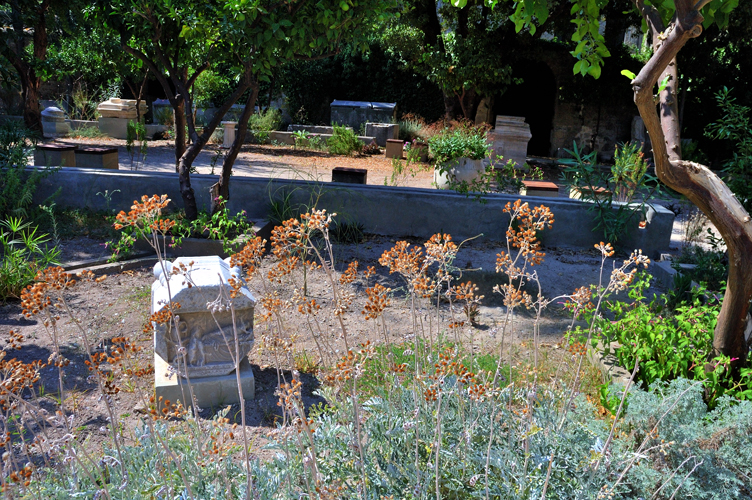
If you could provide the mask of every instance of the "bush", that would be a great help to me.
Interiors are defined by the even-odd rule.
[[[277,109],[273,108],[269,108],[265,111],[253,114],[249,120],[249,127],[258,143],[264,144],[269,142],[270,132],[275,131],[279,128],[281,121],[281,112]]]
[[[28,209],[31,204],[38,183],[41,179],[54,172],[54,169],[40,171],[36,169],[31,173],[27,175],[25,171],[27,167],[36,143],[35,136],[21,124],[13,121],[0,125],[0,220],[5,219],[10,216],[29,217]]]
[[[752,115],[749,107],[737,104],[730,94],[730,90],[725,88],[716,95],[716,100],[723,114],[721,118],[706,128],[706,135],[712,138],[729,140],[733,143],[734,149],[733,156],[724,165],[725,179],[729,187],[748,212],[752,212],[752,125],[749,120]]]
[[[483,159],[486,155],[488,151],[488,145],[486,141],[486,126],[476,127],[467,125],[454,128],[445,128],[442,132],[435,135],[428,140],[430,152],[437,165],[441,165],[450,163],[460,158],[466,157],[475,160]]]
[[[12,217],[0,222],[0,248],[2,252],[2,260],[0,264],[0,300],[5,301],[9,298],[20,298],[22,290],[34,281],[38,272],[50,265],[57,263],[60,252],[54,247],[47,246],[49,239],[46,234],[37,234],[37,229],[27,222],[25,223],[19,218]]]
[[[642,221],[644,211],[650,200],[660,195],[660,183],[656,177],[647,173],[647,165],[639,146],[628,144],[617,145],[615,155],[615,165],[607,172],[597,165],[597,150],[585,155],[573,142],[573,150],[566,150],[573,158],[559,161],[566,166],[562,174],[562,180],[568,187],[579,191],[581,200],[591,203],[590,211],[596,212],[596,224],[592,231],[603,231],[606,240],[616,244],[624,235],[630,222]]]
[[[398,123],[399,125],[399,139],[406,142],[411,142],[418,139],[424,139],[422,133],[425,126],[425,121],[422,117],[412,114],[405,114]]]
[[[231,94],[234,87],[230,79],[211,70],[205,70],[199,75],[194,84],[193,89],[193,98],[195,107],[208,108],[221,105],[227,98]]]
[[[353,130],[343,126],[334,125],[332,137],[327,140],[328,153],[336,155],[351,155],[354,153],[361,153],[364,146],[362,142],[358,137]]]
[[[631,371],[639,359],[637,378],[646,388],[657,381],[668,381],[683,378],[699,381],[704,388],[706,401],[712,408],[724,394],[741,399],[752,399],[752,366],[742,369],[742,378],[734,380],[730,368],[731,360],[724,356],[713,356],[713,339],[714,329],[721,305],[719,299],[711,295],[702,287],[692,289],[689,294],[689,300],[678,304],[673,310],[666,307],[667,298],[654,298],[649,304],[642,294],[649,284],[650,276],[640,274],[629,287],[630,304],[615,300],[605,302],[607,317],[598,316],[590,317],[591,327],[597,332],[592,341],[594,348],[600,342],[608,354],[614,341],[618,344],[613,350],[619,365]],[[575,336],[582,336],[582,332],[575,331]]]

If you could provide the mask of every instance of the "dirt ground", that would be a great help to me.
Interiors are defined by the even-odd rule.
[[[66,296],[80,323],[80,328],[65,315],[58,325],[58,339],[63,355],[71,361],[65,369],[65,403],[80,437],[95,445],[107,442],[107,410],[85,364],[84,334],[95,352],[109,352],[113,338],[126,336],[142,350],[128,358],[132,369],[147,368],[153,361],[153,339],[147,324],[150,304],[150,288],[154,278],[151,265],[110,275],[102,283],[80,282]],[[413,339],[411,313],[400,280],[376,262],[382,253],[394,245],[395,239],[368,235],[361,244],[335,244],[334,266],[341,273],[352,260],[357,260],[361,270],[373,265],[378,273],[368,280],[360,278],[352,285],[355,296],[351,311],[345,318],[351,346],[362,342],[400,344]],[[320,381],[313,375],[320,360],[318,345],[307,326],[305,318],[293,306],[286,314],[286,331],[296,338],[288,356],[279,359],[256,347],[249,357],[256,377],[256,394],[246,402],[248,429],[260,444],[280,414],[277,407],[278,367],[289,380],[291,369],[308,370],[302,374],[304,385],[303,394],[306,404],[315,404],[323,399],[313,394]],[[468,352],[483,353],[498,352],[506,311],[492,288],[504,279],[494,272],[496,254],[501,247],[499,242],[475,240],[462,246],[455,264],[463,269],[460,281],[470,280],[479,286],[482,299],[476,324],[453,333]],[[596,250],[583,252],[549,248],[545,262],[537,270],[545,298],[551,298],[570,293],[580,286],[597,283],[601,259]],[[21,349],[8,354],[28,363],[35,360],[46,362],[53,351],[53,340],[38,319],[24,319],[18,301],[0,305],[0,337],[6,338],[10,329],[24,336]],[[117,368],[113,372],[120,391],[112,397],[117,415],[127,429],[136,429],[144,417],[142,401],[152,394],[153,374],[138,378],[125,376]],[[540,322],[541,346],[555,357],[566,355],[558,344],[572,320],[556,300],[546,311]],[[386,334],[372,321],[366,321],[360,312],[365,304],[364,288],[379,283],[393,290],[391,305],[385,313]],[[505,343],[515,345],[520,360],[529,357],[534,317],[522,309],[515,315],[514,332],[506,334]],[[334,316],[319,317],[325,332],[323,350],[328,365],[344,354],[346,349]],[[320,302],[324,311],[331,302],[331,291],[321,270],[307,274],[308,295]],[[42,367],[39,389],[47,406],[54,407],[57,398],[58,378],[56,367]],[[273,285],[282,300],[290,300],[294,288],[302,289],[302,278],[298,273],[294,285],[289,283]],[[260,298],[269,285],[254,277],[248,284],[253,294]],[[254,330],[257,347],[270,325],[259,321],[258,314]],[[417,316],[427,322],[436,312],[423,304]],[[452,313],[448,304],[442,304],[440,312],[445,325]],[[209,418],[220,408],[204,408],[200,416]],[[68,242],[72,247],[93,243],[87,239]],[[455,305],[453,312],[458,319],[465,319],[461,307]],[[235,404],[228,414],[239,420],[239,407]],[[261,274],[269,270],[272,262],[267,259]],[[606,264],[606,274],[611,270],[611,262]]]

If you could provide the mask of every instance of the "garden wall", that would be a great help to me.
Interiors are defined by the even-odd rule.
[[[247,177],[233,177],[230,186],[231,196],[229,207],[232,213],[244,210],[254,218],[266,219],[270,201],[287,195],[293,206],[300,204],[311,206],[317,200],[317,206],[339,214],[339,219],[361,223],[366,232],[398,237],[411,236],[426,238],[437,232],[449,233],[457,240],[483,234],[494,241],[504,239],[509,217],[502,211],[506,203],[515,201],[520,196],[495,194],[488,195],[484,204],[454,192],[429,189],[347,184]],[[177,205],[182,205],[176,173],[104,171],[64,167],[57,172],[42,180],[36,194],[35,203],[41,203],[61,188],[55,199],[58,206],[88,208],[96,210],[107,209],[106,201],[100,192],[118,190],[112,197],[111,208],[128,210],[133,201],[145,194],[167,194]],[[542,234],[543,244],[549,247],[563,246],[589,248],[604,238],[601,232],[593,232],[593,213],[588,211],[588,204],[576,200],[532,197],[524,197],[531,205],[546,204],[554,214],[556,223]],[[657,258],[662,251],[668,250],[674,217],[673,213],[657,205],[647,213],[647,228],[639,229],[636,219],[621,243],[625,251],[640,248],[652,258]],[[207,209],[210,201],[209,187],[217,181],[216,175],[192,175],[192,183],[200,209]]]

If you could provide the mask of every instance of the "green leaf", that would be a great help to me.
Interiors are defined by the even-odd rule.
[[[636,74],[626,69],[624,69],[619,73],[627,77],[631,80],[633,80],[636,78]]]
[[[599,64],[595,64],[591,66],[590,67],[587,72],[590,75],[594,78],[597,79],[600,77],[601,73],[601,68]]]

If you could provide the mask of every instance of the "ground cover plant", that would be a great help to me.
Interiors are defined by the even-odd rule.
[[[507,319],[497,333],[501,341],[494,352],[483,355],[463,348],[461,339],[477,334],[471,327],[473,305],[481,300],[473,283],[460,281],[455,262],[462,245],[439,233],[421,246],[399,240],[379,260],[395,284],[385,287],[373,267],[361,270],[357,261],[335,266],[330,230],[335,216],[317,208],[277,227],[272,234],[272,255],[264,257],[264,240],[253,238],[230,262],[243,268],[243,275],[232,278],[210,308],[232,308],[232,295],[247,279],[261,282],[256,331],[258,343],[278,368],[280,416],[263,449],[274,453],[261,460],[259,445],[248,435],[243,404],[237,417],[222,409],[212,420],[203,419],[197,405],[154,400],[148,387],[153,368],[133,363],[138,349],[130,339],[82,329],[67,293],[92,275],[75,278],[54,267],[38,274],[36,283],[23,294],[25,315],[37,318],[53,339],[65,323],[78,330],[93,389],[99,392],[109,414],[100,431],[109,437],[96,454],[77,437],[75,408],[62,383],[71,367],[67,352],[55,346],[48,361],[60,380],[56,406],[40,406],[37,382],[42,363],[8,359],[22,340],[13,335],[2,360],[2,426],[6,436],[2,478],[5,495],[21,498],[68,498],[77,496],[105,498],[404,498],[646,498],[698,497],[747,498],[745,479],[752,472],[743,452],[750,449],[750,404],[722,397],[711,413],[703,401],[701,384],[682,380],[656,385],[648,392],[630,387],[628,401],[613,419],[602,419],[602,407],[583,393],[583,351],[575,347],[554,366],[544,367],[538,328],[533,331],[529,358],[520,363],[510,348],[518,316],[526,309],[536,318],[555,300],[566,300],[575,316],[593,305],[597,312],[606,293],[626,287],[634,277],[633,266],[648,263],[639,253],[632,255],[592,292],[584,288],[565,298],[543,297],[535,270],[545,257],[535,234],[555,222],[549,210],[519,202],[508,205],[508,242],[496,258],[500,279],[497,290],[506,305]],[[156,196],[135,204],[131,212],[118,215],[118,226],[139,228],[156,248],[174,223],[160,217],[169,200]],[[319,372],[324,405],[306,406],[302,374],[279,369],[284,366],[304,366],[294,349],[300,335],[312,335],[317,347],[305,367]],[[137,394],[147,412],[136,430],[123,427],[112,405],[119,390]],[[410,333],[400,346],[388,343],[385,316],[401,302]],[[362,322],[385,336],[383,345],[359,344],[353,321]],[[309,278],[325,280],[325,295],[306,295],[302,280],[304,268]],[[162,313],[149,319],[155,322],[176,322],[180,305],[170,302]],[[306,318],[303,330],[286,327],[293,314]],[[191,281],[190,268],[176,269],[173,278]],[[604,267],[613,250],[603,243],[599,247]],[[362,308],[352,308],[356,295],[368,297]],[[540,293],[530,295],[521,284],[529,281]],[[720,493],[708,478],[725,482]],[[332,347],[339,342],[346,350],[338,353]]]

